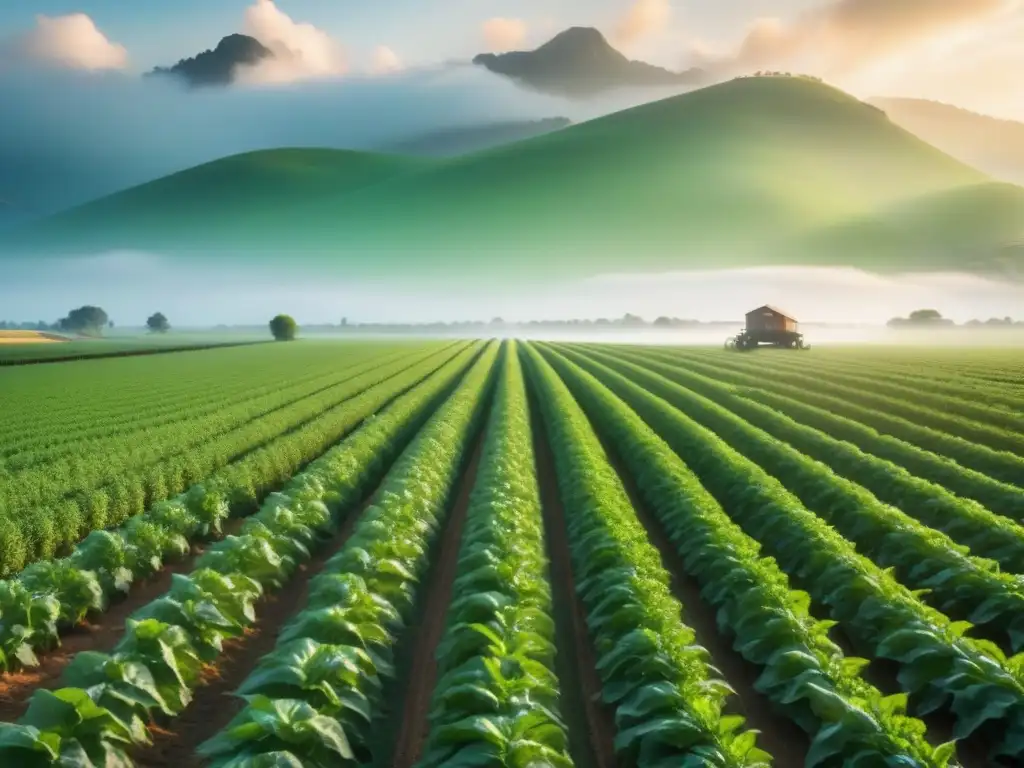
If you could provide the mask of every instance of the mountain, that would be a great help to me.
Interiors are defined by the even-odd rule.
[[[567,127],[572,124],[568,118],[554,117],[531,121],[510,121],[449,128],[421,135],[380,147],[380,151],[422,156],[454,156],[483,150],[537,136]]]
[[[245,65],[253,65],[263,59],[271,57],[273,53],[255,38],[239,34],[233,34],[221,39],[216,48],[202,52],[194,57],[181,60],[171,67],[157,67],[148,75],[168,75],[180,78],[193,87],[229,85],[234,79],[236,68]]]
[[[475,56],[473,63],[534,89],[549,93],[579,97],[593,96],[601,92],[620,87],[690,85],[700,83],[704,74],[699,70],[677,73],[642,62],[631,60],[612,47],[600,32],[594,28],[574,27],[562,32],[549,41],[533,51],[518,51],[501,54],[485,53]]]
[[[1024,200],[1018,187],[995,185],[987,175],[952,158],[892,123],[880,110],[826,85],[801,78],[758,77],[739,79],[645,105],[501,147],[443,160],[329,152],[254,153],[221,161],[112,196],[34,224],[5,239],[5,249],[42,255],[107,250],[148,250],[187,260],[234,259],[239,268],[274,264],[287,252],[290,266],[313,275],[330,273],[419,280],[426,277],[507,280],[525,276],[578,277],[603,273],[725,268],[793,264],[864,267],[885,271],[969,269],[979,273],[1014,273],[1006,257],[1010,243],[1024,243]]]
[[[887,112],[891,119],[935,146],[997,178],[1018,184],[1024,184],[1024,123],[990,117],[943,103],[919,99],[899,98],[875,98],[871,102]]]

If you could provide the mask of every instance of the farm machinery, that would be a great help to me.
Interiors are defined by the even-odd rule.
[[[769,346],[779,348],[802,350],[809,350],[810,346],[805,344],[803,334],[795,331],[751,331],[744,329],[736,336],[727,338],[725,348],[729,349],[746,350],[755,349],[761,346]]]

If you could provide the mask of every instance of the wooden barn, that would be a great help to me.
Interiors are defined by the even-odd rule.
[[[782,310],[771,305],[764,305],[745,314],[746,326],[738,336],[728,339],[726,343],[726,348],[753,349],[763,345],[793,349],[806,349],[802,335],[798,330],[797,320]]]
[[[746,330],[750,332],[769,331],[798,332],[798,321],[782,310],[771,305],[765,305],[746,313]]]

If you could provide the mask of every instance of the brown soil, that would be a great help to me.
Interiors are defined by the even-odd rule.
[[[111,604],[104,613],[73,628],[61,638],[61,646],[49,652],[40,652],[40,666],[0,677],[0,722],[10,722],[22,717],[34,690],[42,688],[52,690],[61,686],[61,674],[77,653],[84,651],[111,652],[124,635],[126,619],[137,610],[163,595],[170,589],[173,575],[192,572],[194,562],[204,550],[205,545],[193,545],[190,555],[168,565],[147,581],[134,586],[124,598]],[[237,522],[233,520],[228,523],[229,528]]]
[[[420,760],[430,729],[428,715],[437,678],[436,650],[444,633],[447,609],[451,602],[454,581],[457,576],[458,557],[471,494],[483,452],[486,429],[481,429],[476,439],[470,459],[462,476],[454,503],[437,549],[436,562],[426,585],[426,598],[419,625],[410,626],[406,639],[413,651],[407,686],[403,699],[403,712],[391,763],[392,768],[411,768]]]
[[[534,444],[550,559],[550,577],[556,609],[556,623],[568,637],[566,643],[559,642],[559,676],[562,683],[562,710],[568,721],[575,762],[583,768],[617,768],[614,740],[616,731],[613,712],[601,699],[601,683],[587,629],[584,607],[576,592],[571,564],[564,511],[558,489],[552,452],[540,423],[534,422]],[[534,414],[538,411],[536,403],[532,403]],[[586,742],[582,738],[581,730],[586,732]]]
[[[134,763],[142,768],[191,768],[204,765],[194,751],[203,742],[217,734],[242,708],[245,702],[232,695],[255,667],[260,658],[273,651],[280,631],[307,603],[310,580],[321,572],[326,563],[346,542],[373,494],[358,509],[350,513],[334,537],[325,543],[309,562],[301,564],[283,589],[266,593],[256,605],[257,621],[243,636],[225,642],[223,651],[215,664],[205,670],[202,684],[194,692],[194,699],[183,712],[164,726],[150,726],[153,744],[133,752]]]
[[[807,734],[789,719],[775,710],[768,698],[756,690],[754,686],[762,670],[742,657],[732,646],[731,639],[718,630],[716,609],[702,598],[698,582],[689,575],[676,548],[659,522],[648,509],[631,477],[607,445],[606,450],[630,498],[637,517],[647,532],[649,541],[659,552],[663,565],[670,576],[672,592],[683,606],[682,620],[695,631],[695,641],[709,651],[712,665],[719,671],[736,693],[727,704],[732,712],[746,717],[746,727],[758,730],[758,746],[774,756],[774,765],[780,768],[799,768],[805,764],[810,742]]]

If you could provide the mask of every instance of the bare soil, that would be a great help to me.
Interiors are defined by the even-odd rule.
[[[702,598],[698,582],[688,574],[681,557],[663,527],[646,506],[634,481],[607,444],[606,451],[630,498],[637,517],[646,530],[649,540],[659,553],[664,567],[670,575],[672,592],[683,606],[682,620],[695,631],[696,641],[710,652],[712,665],[722,673],[723,678],[736,692],[729,703],[731,711],[746,718],[746,726],[760,731],[757,738],[759,746],[773,755],[777,768],[799,768],[805,764],[810,742],[807,734],[789,719],[775,710],[770,700],[754,688],[762,669],[742,657],[732,646],[732,639],[718,630],[716,609]]]
[[[307,603],[309,582],[322,571],[326,563],[347,541],[363,511],[370,502],[373,494],[349,514],[335,535],[322,545],[309,562],[302,563],[282,590],[266,593],[256,605],[257,621],[243,636],[225,642],[223,651],[215,664],[207,668],[202,685],[194,691],[194,698],[186,709],[163,727],[151,727],[152,745],[135,751],[132,756],[139,768],[188,768],[201,766],[204,762],[194,753],[197,747],[225,727],[242,709],[244,702],[233,695],[262,657],[273,651],[280,631]]]
[[[618,765],[613,741],[616,731],[613,711],[601,699],[601,681],[596,668],[595,656],[588,634],[584,608],[575,588],[564,511],[558,487],[552,453],[539,419],[535,417],[533,428],[534,447],[550,558],[550,578],[552,586],[556,626],[559,637],[558,670],[562,694],[561,710],[567,721],[574,762],[581,768],[614,768]],[[538,410],[534,401],[533,411],[536,415]]]
[[[426,743],[430,727],[428,715],[438,674],[435,653],[445,630],[447,609],[452,599],[453,583],[457,575],[458,557],[471,494],[480,464],[484,446],[486,429],[481,428],[477,437],[468,463],[460,481],[456,497],[438,546],[435,563],[426,586],[426,598],[419,623],[410,627],[406,640],[413,651],[407,687],[403,699],[403,710],[395,748],[390,765],[394,768],[411,768],[419,761]]]
[[[38,667],[3,676],[0,680],[0,722],[13,722],[23,715],[34,691],[41,688],[53,690],[61,686],[61,674],[77,653],[85,651],[111,652],[122,638],[126,629],[126,620],[137,610],[163,595],[170,589],[173,575],[192,572],[194,561],[201,555],[208,543],[193,545],[189,555],[164,567],[149,580],[134,585],[128,594],[110,605],[108,610],[74,627],[61,638],[61,646],[50,651],[39,653],[40,663]]]

